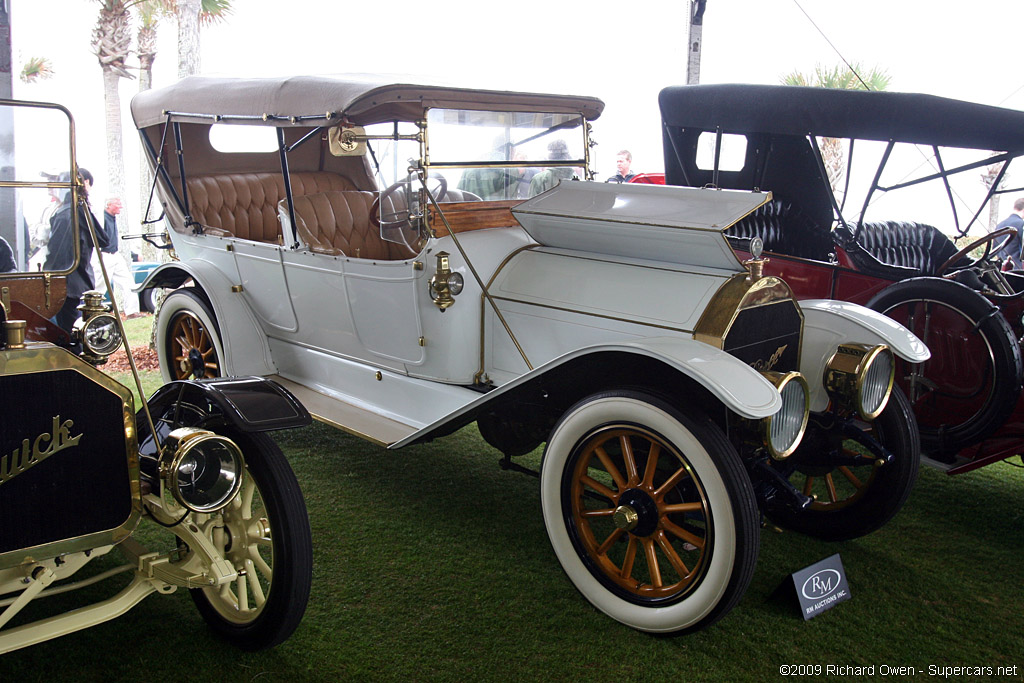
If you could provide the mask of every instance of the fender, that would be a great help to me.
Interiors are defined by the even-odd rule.
[[[157,390],[147,402],[151,414],[155,420],[164,415],[173,420],[173,412],[177,404],[183,402],[198,407],[209,417],[220,417],[226,422],[245,432],[270,431],[309,425],[312,419],[309,413],[291,393],[274,381],[260,377],[232,377],[170,382]],[[137,416],[140,429],[148,434],[148,427],[144,415],[141,410]]]
[[[919,363],[929,359],[930,352],[925,344],[908,329],[888,317],[861,305],[842,301],[817,299],[799,301],[804,317],[804,331],[800,364],[800,370],[808,380],[811,392],[811,411],[818,412],[826,409],[829,399],[823,384],[824,368],[839,344],[852,338],[867,344],[887,344],[895,355],[908,362]]]
[[[783,404],[776,388],[756,370],[725,352],[693,339],[666,336],[637,339],[627,342],[594,345],[578,349],[556,358],[468,403],[389,446],[394,449],[419,441],[457,421],[468,422],[468,418],[515,389],[548,373],[554,369],[576,359],[592,354],[606,352],[621,352],[646,356],[656,359],[699,383],[731,410],[749,419],[760,419],[776,413]]]
[[[191,279],[205,292],[210,302],[219,329],[222,347],[232,349],[227,358],[221,359],[226,375],[271,375],[277,372],[273,362],[266,336],[250,309],[233,298],[239,296],[231,291],[233,283],[226,279],[222,272],[206,261],[194,259],[187,262],[176,261],[160,265],[146,279],[137,291],[155,287],[178,288]]]

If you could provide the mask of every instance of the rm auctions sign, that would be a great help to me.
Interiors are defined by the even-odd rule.
[[[850,599],[850,592],[839,554],[835,554],[791,575],[804,620],[808,620],[831,608],[840,602]]]

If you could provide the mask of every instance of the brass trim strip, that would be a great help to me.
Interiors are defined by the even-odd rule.
[[[0,569],[17,566],[30,557],[39,560],[119,543],[130,536],[139,524],[142,514],[142,501],[137,436],[134,411],[134,399],[129,389],[112,378],[63,349],[44,343],[27,343],[25,348],[0,350],[0,375],[18,375],[67,370],[71,370],[79,373],[121,399],[125,440],[125,456],[128,462],[128,481],[131,499],[131,509],[125,521],[119,526],[73,538],[63,539],[31,547],[15,549],[0,555]]]
[[[434,196],[427,190],[425,173],[418,176],[425,194],[444,223],[453,242],[459,251],[479,286],[483,295],[491,305],[496,314],[527,366],[529,370],[534,370],[533,366],[512,330],[491,297],[487,288],[468,255],[461,244]]]
[[[660,325],[653,323],[590,312],[577,309],[562,307],[499,296],[492,296],[493,299],[554,310],[578,314],[593,317],[649,327],[688,334],[692,334],[693,331],[685,328]]]

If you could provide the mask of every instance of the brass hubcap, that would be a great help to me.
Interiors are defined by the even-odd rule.
[[[625,505],[621,505],[615,509],[613,516],[613,520],[617,528],[626,531],[631,531],[636,528],[639,521],[639,515],[631,506]]]

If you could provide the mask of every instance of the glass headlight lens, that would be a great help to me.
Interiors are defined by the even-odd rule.
[[[227,505],[237,494],[241,487],[244,462],[240,449],[232,440],[205,430],[182,428],[170,433],[166,447],[172,455],[162,468],[162,476],[176,501],[193,512],[208,513],[216,511]]]
[[[768,372],[763,374],[778,388],[782,402],[782,407],[777,413],[765,419],[764,440],[773,458],[783,459],[791,455],[799,445],[805,432],[809,417],[809,392],[807,382],[799,372],[781,373]]]
[[[448,277],[448,283],[449,291],[452,296],[457,296],[463,291],[464,285],[464,278],[459,272],[452,272]]]
[[[98,356],[107,356],[115,352],[121,344],[121,336],[115,318],[109,314],[101,314],[93,317],[83,324],[81,331],[81,340],[87,351]]]
[[[824,381],[825,387],[831,397],[844,407],[855,410],[863,420],[873,420],[884,410],[893,386],[895,363],[892,351],[885,345],[870,346],[861,344],[841,344],[826,366]]]

